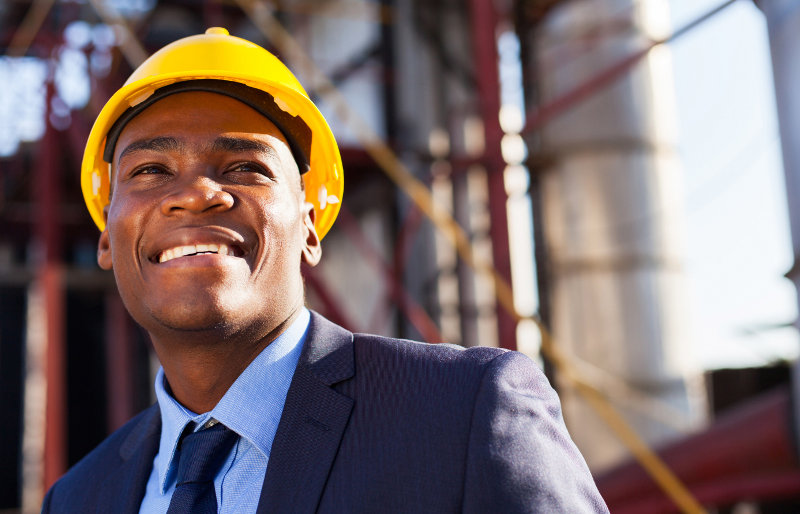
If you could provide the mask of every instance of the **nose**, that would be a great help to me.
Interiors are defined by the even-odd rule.
[[[175,184],[175,190],[163,198],[161,205],[162,214],[171,215],[183,211],[194,213],[200,213],[211,211],[228,210],[233,206],[234,202],[233,196],[221,188],[217,182],[207,176],[195,176]]]

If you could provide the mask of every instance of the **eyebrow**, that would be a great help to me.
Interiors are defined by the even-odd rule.
[[[276,150],[271,146],[260,141],[244,138],[222,136],[215,139],[211,146],[211,151],[222,151],[239,152],[254,151],[271,155],[277,157]],[[133,142],[122,151],[117,162],[121,161],[125,156],[138,151],[179,151],[183,149],[185,145],[177,138],[166,136],[158,136],[160,137],[138,140]]]
[[[215,139],[211,147],[212,151],[223,151],[238,152],[255,151],[261,153],[269,154],[273,156],[277,156],[275,148],[267,144],[260,141],[246,138],[242,138],[222,136]]]
[[[174,151],[179,150],[184,146],[177,138],[163,136],[153,138],[140,140],[135,141],[126,147],[121,153],[117,162],[121,161],[123,157],[134,152],[147,150],[158,151]]]

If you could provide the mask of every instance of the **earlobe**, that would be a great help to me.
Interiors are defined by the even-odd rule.
[[[98,265],[105,270],[112,270],[112,263],[110,241],[107,230],[108,229],[104,229],[100,236],[98,243],[97,258]]]
[[[104,209],[104,221],[106,221],[106,226],[102,232],[98,241],[97,258],[98,265],[105,270],[111,270],[112,268],[111,246],[110,239],[108,232],[107,222],[108,218],[108,205]]]
[[[320,239],[316,231],[314,222],[315,220],[315,212],[312,204],[306,202],[304,205],[306,211],[304,217],[305,239],[303,249],[303,261],[310,266],[316,266],[320,261],[322,252]]]

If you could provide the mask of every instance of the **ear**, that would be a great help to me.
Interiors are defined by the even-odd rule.
[[[107,223],[108,205],[104,209],[104,219],[106,222],[106,226],[102,232],[98,241],[97,258],[98,265],[105,270],[111,270],[112,268],[111,246]]]
[[[320,238],[319,238],[314,225],[315,219],[315,211],[312,204],[308,202],[303,202],[304,213],[303,220],[305,235],[305,242],[302,253],[303,261],[310,266],[316,266],[321,258],[322,251]]]

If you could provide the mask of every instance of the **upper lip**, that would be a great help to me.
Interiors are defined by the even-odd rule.
[[[167,235],[151,245],[151,250],[147,251],[147,257],[150,262],[157,263],[164,252],[169,250],[173,251],[182,247],[199,246],[204,247],[199,251],[216,251],[222,244],[229,249],[229,255],[242,256],[248,253],[248,249],[245,244],[245,238],[237,231],[225,227],[213,226],[205,226],[203,227],[186,227],[174,230]]]

